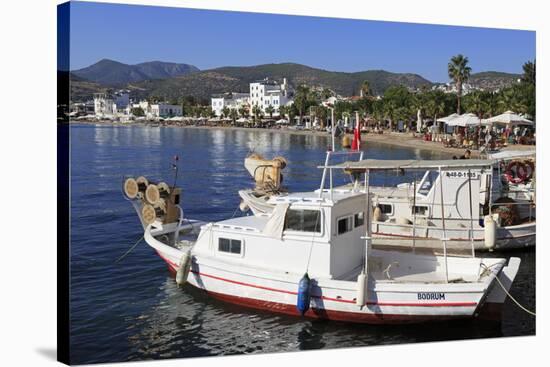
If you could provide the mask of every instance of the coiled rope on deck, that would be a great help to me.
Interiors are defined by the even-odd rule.
[[[522,305],[513,297],[502,283],[499,278],[496,274],[495,278],[497,282],[508,297],[521,309],[525,312],[531,315],[536,317],[536,313],[528,309]],[[482,263],[480,264],[486,271],[490,271],[489,267]]]

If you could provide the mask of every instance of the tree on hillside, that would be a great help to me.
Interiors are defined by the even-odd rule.
[[[365,80],[363,83],[362,82],[360,93],[361,91],[361,96],[364,97],[370,96],[370,86],[369,82]]]
[[[453,56],[448,64],[448,76],[452,79],[456,86],[457,92],[457,113],[460,114],[461,112],[461,100],[463,83],[467,82],[470,76],[471,71],[471,67],[468,66],[468,58],[460,54],[459,55]]]
[[[536,84],[536,60],[533,62],[529,61],[524,64],[522,68],[523,68],[523,73],[521,78],[522,82],[534,85]]]

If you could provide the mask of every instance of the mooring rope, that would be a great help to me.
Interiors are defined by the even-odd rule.
[[[496,274],[495,278],[497,282],[508,297],[521,309],[525,312],[531,315],[536,317],[536,313],[532,311],[529,310],[522,305],[510,294],[506,288],[502,283]],[[485,264],[481,263],[480,265],[486,270],[491,270]]]
[[[114,262],[117,263],[124,258],[144,239],[143,235],[135,244],[120,257]]]

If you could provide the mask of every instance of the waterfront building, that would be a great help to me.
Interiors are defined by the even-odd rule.
[[[228,92],[223,94],[213,95],[211,99],[211,106],[212,110],[219,118],[222,114],[224,108],[234,109],[238,111],[241,107],[248,107],[249,103],[249,93]]]
[[[111,94],[109,93],[94,93],[94,110],[95,114],[99,116],[112,115],[116,115],[118,112],[123,113],[127,108],[130,102],[128,90],[120,90]]]
[[[292,101],[293,93],[287,82],[286,78],[283,78],[283,83],[279,84],[273,80],[265,79],[256,82],[250,83],[250,104],[252,109],[255,106],[259,106],[264,114],[269,106],[272,106],[274,110],[274,115],[279,115],[279,107],[289,104]]]
[[[155,118],[164,118],[169,117],[182,116],[182,105],[174,105],[163,102],[159,103],[150,105],[150,115]]]

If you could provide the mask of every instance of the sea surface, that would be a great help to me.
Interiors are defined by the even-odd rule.
[[[71,125],[71,284],[70,325],[71,361],[76,364],[253,353],[276,352],[493,337],[535,335],[535,318],[526,314],[508,300],[504,307],[502,323],[488,322],[479,320],[423,324],[411,326],[375,326],[311,320],[250,310],[216,301],[189,286],[178,288],[163,261],[143,242],[120,261],[116,262],[142,235],[140,223],[130,204],[124,200],[121,190],[123,175],[144,176],[172,183],[175,178],[172,163],[175,154],[179,157],[177,183],[183,190],[182,204],[186,217],[214,221],[241,214],[236,210],[239,204],[238,189],[250,187],[253,183],[243,165],[244,158],[251,150],[270,157],[281,155],[287,158],[289,165],[284,171],[284,184],[292,191],[312,190],[319,187],[321,172],[316,166],[323,164],[330,141],[328,136],[293,135],[274,132],[218,129],[191,129],[164,127]],[[529,309],[535,309],[535,253],[534,249],[497,255],[502,256],[519,256],[522,260],[521,268],[510,293]],[[440,153],[371,143],[363,142],[366,157],[392,159],[429,159],[448,158]],[[391,175],[373,177],[374,184],[394,184],[412,178]],[[337,182],[345,182],[346,177],[334,177]]]

